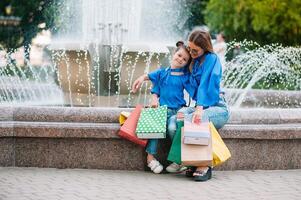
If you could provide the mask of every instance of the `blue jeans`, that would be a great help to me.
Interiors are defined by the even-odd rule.
[[[176,132],[176,117],[177,111],[180,109],[168,109],[167,114],[167,132],[169,136],[171,139],[172,140]],[[158,139],[149,139],[148,142],[146,149],[146,152],[153,155],[157,153],[158,141]]]
[[[202,117],[201,121],[208,121],[212,122],[216,129],[219,129],[223,127],[228,121],[230,116],[229,112],[228,107],[223,97],[220,97],[220,99],[218,103],[216,104],[217,105],[211,106],[203,110]],[[185,116],[185,120],[192,121],[193,114],[195,110],[195,108],[193,107],[185,107],[181,109],[180,108],[179,112],[183,112]]]

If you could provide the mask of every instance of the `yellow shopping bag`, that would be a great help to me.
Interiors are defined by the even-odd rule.
[[[223,163],[232,156],[229,150],[223,141],[216,129],[212,123],[210,123],[210,127],[212,138],[213,157],[213,159],[212,163],[213,167],[217,166]]]
[[[129,112],[123,111],[120,113],[119,120],[120,125],[123,125],[124,123],[131,113]]]

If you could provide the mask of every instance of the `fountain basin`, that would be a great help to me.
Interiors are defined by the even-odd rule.
[[[240,107],[259,108],[257,107],[272,108],[300,108],[301,106],[301,95],[300,91],[280,90],[253,89],[250,89],[246,91],[243,89],[225,89],[225,97],[230,105]],[[242,102],[240,105],[235,105],[238,97],[239,97],[244,94]]]
[[[168,65],[168,56],[170,52],[169,47],[161,44],[131,43],[119,45],[111,45],[96,43],[74,43],[56,41],[49,47],[52,52],[52,59],[56,66],[58,77],[58,81],[65,95],[65,100],[68,104],[81,106],[86,105],[100,105],[101,100],[96,97],[103,96],[124,95],[117,104],[121,105],[125,102],[127,102],[130,95],[131,85],[133,81],[143,74],[157,69],[162,65]],[[136,95],[132,95],[133,99],[137,99],[140,94],[149,94],[150,88],[150,84],[146,84],[142,86],[140,93]],[[142,102],[139,100],[134,100],[134,102]],[[87,101],[88,104],[82,103]],[[111,106],[117,106],[112,104]]]

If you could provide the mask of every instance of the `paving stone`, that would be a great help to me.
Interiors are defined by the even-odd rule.
[[[50,199],[71,200],[126,199],[183,199],[187,200],[192,199],[240,199],[248,200],[255,199],[301,199],[301,169],[293,170],[276,170],[270,171],[266,170],[246,171],[214,171],[213,177],[210,181],[204,182],[195,182],[185,177],[185,174],[161,174],[157,175],[150,172],[134,171],[122,171],[75,169],[32,168],[5,168],[0,168],[0,200],[31,200]]]

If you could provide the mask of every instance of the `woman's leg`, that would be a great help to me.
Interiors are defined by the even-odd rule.
[[[215,106],[209,107],[209,108],[204,110],[202,116],[202,121],[208,121],[212,122],[216,129],[220,129],[221,128],[228,122],[229,118],[230,117],[228,108],[226,104],[223,99],[220,99],[220,102]]]
[[[215,106],[210,107],[204,110],[202,114],[202,118],[201,121],[208,121],[212,122],[214,126],[218,129],[222,128],[228,121],[229,119],[229,111],[226,103],[225,102],[224,98],[220,98],[220,99],[219,103]],[[210,167],[197,167],[195,173],[193,173],[194,179],[196,181],[205,181],[211,178],[212,174],[212,168]],[[190,114],[188,119],[192,120],[192,114]]]
[[[192,120],[192,113],[194,113],[195,109],[194,107],[185,107],[181,108],[178,112],[179,113],[183,113],[184,115],[185,120],[190,121]]]
[[[229,118],[229,111],[227,106],[223,98],[220,98],[220,99],[219,103],[215,106],[210,107],[204,110],[203,109],[202,117],[201,121],[208,121],[212,122],[215,127],[215,128],[219,129],[221,128],[228,122]],[[195,108],[189,108],[189,112],[185,112],[188,114],[185,116],[185,120],[192,121],[193,113],[195,110]]]

